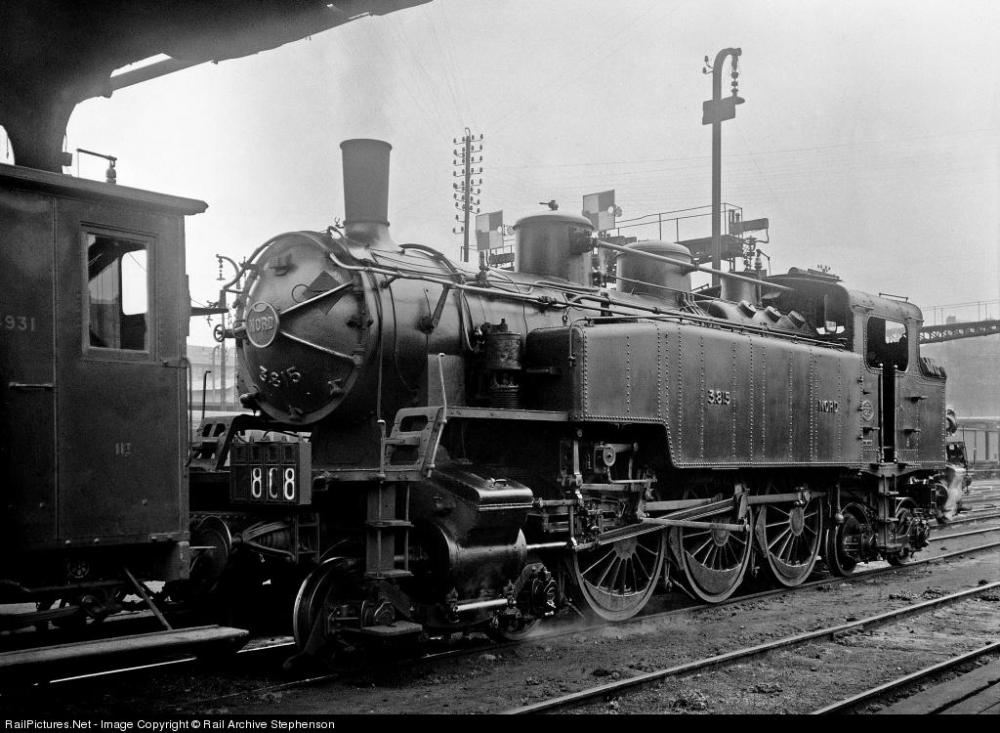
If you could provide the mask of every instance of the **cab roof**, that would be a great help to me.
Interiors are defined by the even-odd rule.
[[[837,300],[852,310],[857,309],[867,310],[873,315],[889,320],[901,322],[915,321],[919,323],[923,321],[922,311],[914,304],[905,299],[883,294],[876,295],[842,286],[839,276],[811,269],[805,270],[792,267],[787,274],[769,276],[767,281],[791,287],[803,293],[830,294],[838,294]]]

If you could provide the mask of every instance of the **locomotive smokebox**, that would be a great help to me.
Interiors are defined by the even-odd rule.
[[[618,268],[619,291],[646,295],[676,302],[682,293],[688,293],[691,289],[690,269],[680,264],[673,264],[635,254],[622,253],[619,257]],[[647,241],[628,245],[628,249],[666,257],[691,264],[690,250],[681,244],[662,241]]]
[[[590,285],[592,268],[591,257],[594,246],[591,237],[593,226],[589,220],[579,216],[552,212],[524,217],[515,224],[517,256],[520,272],[560,278],[582,285]]]
[[[345,205],[345,222],[346,234],[352,239],[371,247],[395,247],[388,233],[388,197],[390,144],[384,141],[372,139],[351,139],[341,142]]]

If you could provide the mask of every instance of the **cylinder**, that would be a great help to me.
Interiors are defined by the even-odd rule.
[[[460,598],[472,599],[478,596],[483,587],[502,588],[506,578],[517,577],[527,558],[527,546],[523,533],[518,530],[516,536],[511,536],[505,532],[494,536],[484,533],[480,525],[467,534],[463,529],[461,537],[456,537],[457,527],[451,526],[445,521],[419,522],[419,544],[426,552],[433,579],[430,583],[439,584],[438,591],[456,590]],[[485,511],[478,510],[480,518],[483,513],[497,515],[496,511]],[[476,522],[477,516],[465,517],[466,522]]]
[[[621,253],[618,260],[619,291],[647,295],[667,300],[676,301],[680,293],[690,292],[691,288],[690,270],[685,267],[634,254]],[[652,240],[628,245],[628,249],[637,252],[644,252],[691,263],[690,250],[681,244],[663,241]]]
[[[582,217],[554,212],[550,212],[521,218],[515,225],[518,268],[521,272],[559,278],[583,285],[591,285],[592,257],[593,246],[591,238],[593,227],[590,221]]]

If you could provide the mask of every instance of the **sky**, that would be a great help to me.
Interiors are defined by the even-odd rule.
[[[711,127],[701,125],[701,103],[711,97],[712,79],[702,73],[703,59],[727,47],[739,47],[740,94],[746,101],[722,127],[722,200],[743,207],[744,218],[769,218],[769,243],[762,245],[774,271],[826,265],[854,289],[908,296],[930,315],[932,306],[997,300],[1000,295],[1000,43],[1000,4],[992,0],[697,0],[571,0],[433,0],[428,4],[377,18],[366,18],[256,56],[194,67],[78,105],[67,130],[67,150],[81,147],[117,156],[118,183],[205,200],[210,208],[187,223],[187,265],[193,300],[203,303],[218,297],[216,252],[239,260],[281,231],[324,228],[344,213],[339,142],[352,137],[378,138],[392,143],[389,217],[395,241],[427,243],[457,260],[462,236],[453,234],[453,140],[468,128],[483,139],[482,211],[503,209],[505,224],[544,209],[538,203],[556,198],[562,211],[580,212],[582,195],[612,188],[625,217],[711,204]],[[80,176],[102,179],[104,161],[81,159]],[[212,343],[203,319],[194,319],[191,343]],[[683,236],[708,236],[708,219],[683,232]]]

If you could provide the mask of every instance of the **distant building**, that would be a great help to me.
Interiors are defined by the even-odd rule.
[[[1000,415],[1000,382],[997,378],[997,371],[1000,364],[1000,337],[992,335],[931,344],[921,345],[921,353],[933,359],[944,367],[948,376],[946,401],[956,411],[960,424],[964,416]]]
[[[214,411],[223,410],[241,410],[236,389],[236,351],[232,346],[226,345],[225,366],[225,379],[223,380],[221,364],[221,355],[222,345],[208,346],[189,345],[187,349],[191,376],[192,408],[196,411],[200,411],[204,395],[206,410]],[[223,382],[226,386],[223,393]]]
[[[968,416],[959,418],[956,437],[964,442],[966,446],[966,456],[971,465],[979,469],[987,468],[996,469],[1000,464],[1000,417],[991,417]]]

